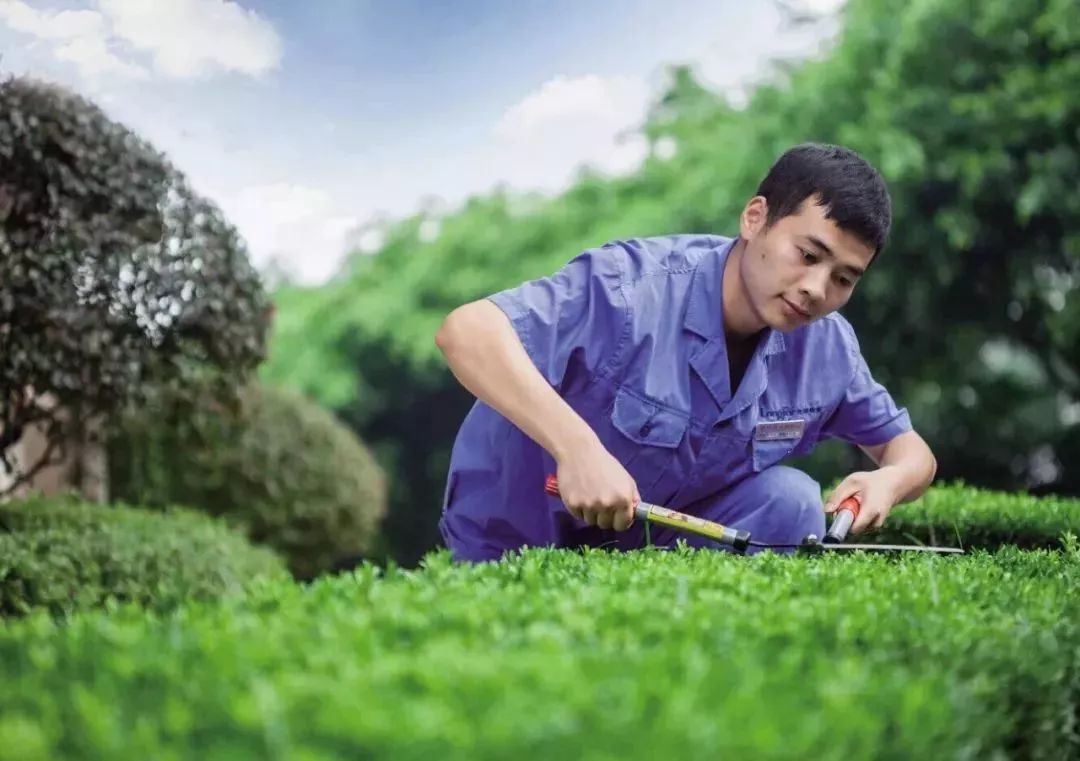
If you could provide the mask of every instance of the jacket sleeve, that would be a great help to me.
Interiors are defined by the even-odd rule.
[[[600,247],[584,250],[550,276],[540,277],[488,296],[509,318],[531,360],[552,386],[561,392],[575,380],[588,380],[607,370],[623,340],[628,336],[629,309],[623,290],[625,248],[609,243]]]
[[[887,389],[875,380],[864,358],[857,350],[853,356],[854,372],[839,403],[824,425],[822,431],[822,438],[837,438],[856,445],[875,445],[884,443],[905,432],[913,429],[907,409],[898,406]]]

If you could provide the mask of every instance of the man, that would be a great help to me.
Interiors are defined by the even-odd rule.
[[[748,531],[755,540],[796,545],[808,534],[824,535],[825,516],[850,495],[862,502],[852,534],[882,526],[893,506],[920,497],[936,475],[936,461],[906,413],[871,375],[850,324],[838,313],[884,246],[891,222],[891,203],[882,177],[855,152],[836,146],[810,144],[794,147],[776,161],[742,212],[736,238],[697,234],[618,240],[580,253],[552,276],[533,280],[453,310],[435,337],[455,377],[477,398],[454,443],[439,528],[456,561],[483,562],[524,546],[640,548],[645,542],[643,522],[633,520],[633,507],[642,499]],[[805,473],[780,463],[785,457],[809,453],[819,441],[833,437],[859,445],[879,467],[847,476],[822,504],[820,486]],[[721,547],[713,541],[650,526],[652,544]],[[548,473],[557,474],[561,496],[547,495],[543,484]]]

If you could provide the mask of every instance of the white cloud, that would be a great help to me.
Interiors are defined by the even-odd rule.
[[[801,0],[796,5],[809,12],[819,14],[831,14],[836,12],[846,5],[846,0]]]
[[[536,91],[528,95],[507,111],[495,128],[495,136],[506,139],[532,138],[553,126],[558,127],[577,123],[581,126],[623,127],[628,117],[632,119],[640,115],[647,103],[648,93],[644,82],[636,78],[623,76],[606,77],[588,75],[572,78],[560,75],[546,82]]]
[[[147,77],[147,70],[123,59],[109,49],[106,19],[100,13],[92,10],[68,11],[48,11],[36,9],[21,0],[3,0],[0,4],[0,21],[11,29],[47,42],[51,44],[53,55],[59,60],[74,64],[87,78],[94,79],[105,74],[141,79]]]
[[[139,80],[143,80],[149,78],[149,73],[145,68],[118,57],[109,50],[104,39],[90,36],[80,36],[56,45],[54,52],[56,59],[74,64],[86,78],[94,80],[107,75],[112,75]]]
[[[759,84],[772,78],[771,63],[778,59],[801,60],[819,57],[828,50],[835,40],[840,25],[836,16],[829,15],[829,9],[837,10],[844,0],[805,0],[800,4],[791,3],[794,9],[815,13],[816,20],[811,23],[783,25],[778,21],[766,48],[762,48],[761,40],[753,36],[734,36],[720,43],[711,45],[696,56],[693,64],[695,72],[704,86],[723,94],[736,106],[744,105],[752,92]]]
[[[276,68],[282,57],[282,41],[271,24],[254,12],[226,0],[173,0],[151,3],[144,0],[98,0],[99,10],[51,11],[36,9],[23,0],[0,0],[0,22],[16,31],[50,43],[55,58],[74,65],[84,78],[94,81],[105,75],[145,80],[151,71],[135,55],[148,56],[156,73],[175,79],[190,79],[220,72],[235,72],[256,76]]]
[[[93,11],[66,11],[53,12],[37,10],[21,0],[6,0],[0,3],[0,20],[14,30],[45,39],[64,40],[86,36],[101,36],[104,32],[104,24],[100,13]]]
[[[643,121],[649,102],[649,87],[645,81],[636,77],[587,75],[571,78],[560,75],[550,80],[507,110],[492,130],[494,141],[480,158],[481,166],[491,173],[490,182],[500,181],[519,188],[554,190],[567,184],[577,168],[586,163],[604,172],[619,174],[633,170],[646,155],[645,141],[632,133]]]
[[[246,187],[233,195],[217,194],[219,203],[227,218],[238,230],[247,242],[252,262],[258,267],[264,267],[274,262],[288,262],[288,268],[302,282],[319,282],[330,276],[337,268],[345,251],[345,235],[357,225],[358,219],[337,207],[329,192],[316,188],[287,182],[277,182]]]
[[[257,76],[276,67],[282,56],[282,42],[272,25],[255,12],[225,0],[172,0],[152,3],[145,0],[98,0],[102,11],[111,21],[114,33],[137,49],[152,55],[156,71],[177,79],[194,78],[219,71],[233,71]]]

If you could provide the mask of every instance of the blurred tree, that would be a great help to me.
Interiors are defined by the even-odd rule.
[[[70,444],[77,449],[108,424],[108,414],[155,384],[185,389],[192,379],[210,375],[225,393],[263,359],[270,315],[268,302],[239,237],[214,205],[195,194],[167,159],[85,99],[57,86],[20,77],[0,81],[0,454],[9,479],[2,493],[12,493],[45,467],[65,461]],[[31,429],[40,431],[45,442],[32,463],[12,463],[12,451]],[[100,500],[104,491],[98,481],[91,490]]]

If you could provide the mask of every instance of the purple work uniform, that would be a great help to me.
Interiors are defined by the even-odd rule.
[[[837,312],[786,333],[766,328],[737,389],[731,389],[722,310],[722,277],[725,261],[736,240],[714,235],[686,234],[612,241],[579,254],[555,273],[488,296],[506,313],[534,365],[634,479],[643,500],[749,531],[755,540],[798,544],[808,533],[825,534],[821,486],[803,471],[780,464],[786,457],[808,454],[820,440],[835,438],[861,445],[881,444],[911,429],[910,417],[872,377],[850,324]],[[559,498],[544,492],[545,475],[558,472],[552,456],[494,408],[478,399],[463,421],[453,446],[439,527],[455,561],[486,562],[523,546],[638,548],[646,546],[643,520],[624,531],[594,527],[574,517]],[[650,544],[671,547],[679,538],[696,547],[727,548],[709,539],[650,524]]]

